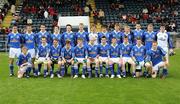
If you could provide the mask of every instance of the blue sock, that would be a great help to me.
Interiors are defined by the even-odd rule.
[[[26,75],[29,76],[31,71],[31,67],[28,67],[26,71]]]
[[[38,64],[38,72],[42,72],[41,71],[42,64]]]
[[[101,63],[100,68],[100,74],[104,73],[103,72],[103,67]]]
[[[47,69],[44,69],[44,75],[46,75]]]
[[[74,67],[75,75],[78,75],[78,67]]]
[[[86,67],[83,67],[82,74],[83,75],[85,75],[86,69]]]
[[[108,66],[106,66],[106,75],[108,75]]]
[[[34,67],[31,69],[33,69],[33,73],[36,73],[36,71]]]
[[[123,75],[126,76],[126,71],[125,72],[124,70]]]
[[[164,76],[167,76],[168,74],[168,70],[164,68],[162,72]]]
[[[61,76],[64,76],[65,74],[65,66],[63,64],[61,67]]]
[[[133,76],[137,74],[134,72],[133,72],[132,76],[133,74]]]
[[[98,76],[98,67],[96,67],[95,70],[95,75]]]
[[[109,66],[111,73],[111,75],[114,75],[114,70],[112,65]]]
[[[11,63],[9,66],[10,72],[10,74],[14,74],[14,67]]]
[[[71,66],[71,75],[73,76],[75,73],[74,66]]]
[[[87,68],[89,76],[89,77],[93,77],[92,76],[91,68]]]
[[[50,71],[50,75],[54,74],[53,73],[53,69],[51,67]]]
[[[121,73],[120,66],[118,65],[117,75],[120,75]]]

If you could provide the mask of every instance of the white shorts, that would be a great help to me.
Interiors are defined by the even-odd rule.
[[[130,61],[131,59],[131,57],[123,57],[122,60],[123,63],[126,63]]]
[[[23,64],[19,67],[18,73],[17,77],[18,75],[18,79],[19,78],[23,77],[23,74],[26,72],[27,68],[32,67],[32,65],[28,62]]]
[[[110,61],[114,63],[118,63],[119,64],[120,62],[120,58],[110,58]]]
[[[99,57],[99,59],[103,62],[104,62],[108,61],[108,57]]]
[[[139,62],[139,65],[136,66],[136,69],[140,69],[145,66],[143,65],[145,64],[144,61]]]
[[[155,71],[158,71],[160,67],[161,67],[166,63],[162,62],[159,63],[152,67],[154,68],[151,70]]]
[[[98,62],[98,59],[96,58],[95,57],[93,61],[92,61],[89,59],[87,59],[87,62],[94,63]]]
[[[79,64],[80,63],[84,63],[84,58],[76,58]]]
[[[19,48],[10,48],[9,51],[9,58],[12,58],[19,57],[19,56],[21,53],[21,49]]]
[[[44,57],[39,57],[36,61],[35,59],[35,64],[47,64],[48,62],[48,60]]]
[[[29,48],[28,53],[30,53],[31,57],[31,58],[35,58],[35,49],[30,49]]]

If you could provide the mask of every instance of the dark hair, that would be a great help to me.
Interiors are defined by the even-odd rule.
[[[101,39],[104,38],[106,39],[106,36],[102,36]]]
[[[45,38],[47,37],[43,36],[42,35],[41,39],[45,39],[43,38],[47,39]]]
[[[79,38],[76,40],[83,40],[83,38]]]
[[[66,27],[69,26],[72,28],[72,25],[71,24],[67,24]]]
[[[124,40],[126,38],[128,38],[128,36],[124,36]]]
[[[41,24],[40,27],[43,26],[47,27],[46,26],[45,24]]]
[[[58,38],[54,38],[56,39],[53,39],[53,41],[59,41]]]
[[[106,30],[108,26],[106,25],[102,25],[101,28],[106,28]]]
[[[24,45],[21,45],[21,49],[23,48],[27,48],[26,49],[28,48]]]

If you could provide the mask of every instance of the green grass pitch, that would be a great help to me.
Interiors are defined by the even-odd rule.
[[[46,78],[47,79],[41,78],[33,78],[27,79],[25,78],[21,79],[17,79],[17,77],[9,77],[8,60],[8,54],[0,53],[0,104],[180,104],[180,50],[176,50],[176,55],[171,57],[170,58],[170,63],[169,74],[168,78],[163,80],[158,78],[156,79],[147,79],[143,78],[137,79],[130,78],[122,79],[109,79],[105,78],[99,79],[95,78],[89,79],[80,79],[82,78],[74,79],[67,77],[59,80],[56,76],[54,79]]]

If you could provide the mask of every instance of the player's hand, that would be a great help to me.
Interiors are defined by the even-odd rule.
[[[170,49],[169,52],[170,57],[171,56],[175,55],[175,53],[173,49]]]

